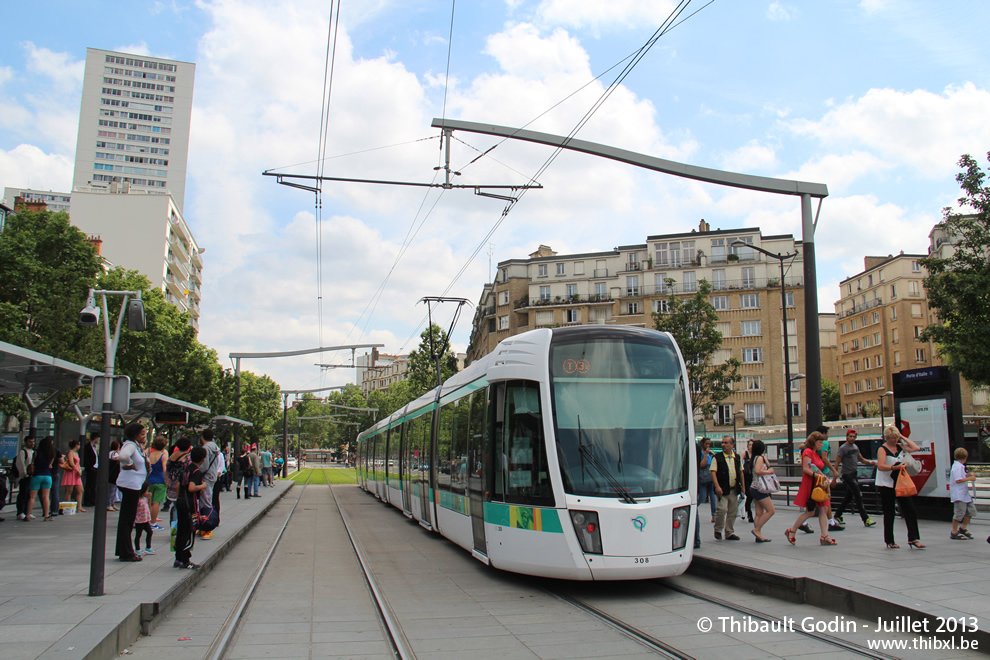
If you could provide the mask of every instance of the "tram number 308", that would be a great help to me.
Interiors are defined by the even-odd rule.
[[[648,564],[649,562],[649,557],[637,557],[635,558],[634,559],[634,563],[637,564]]]

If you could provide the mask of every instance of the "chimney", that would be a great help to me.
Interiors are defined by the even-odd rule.
[[[700,219],[699,227],[698,231],[701,232],[706,232],[710,231],[710,225],[704,219]]]
[[[47,205],[44,201],[37,199],[25,199],[21,196],[16,196],[14,202],[15,211],[24,211],[39,212],[47,210]]]
[[[101,256],[102,238],[98,235],[91,235],[87,237],[87,241],[94,247],[98,256]]]

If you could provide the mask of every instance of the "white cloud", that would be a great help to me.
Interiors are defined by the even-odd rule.
[[[858,99],[848,101],[830,109],[820,121],[800,120],[791,121],[788,125],[795,133],[815,137],[831,148],[852,145],[873,150],[883,158],[914,168],[924,176],[933,178],[942,177],[953,170],[960,154],[981,150],[983,145],[990,144],[990,124],[985,120],[990,114],[990,91],[978,88],[971,82],[960,86],[948,86],[941,95],[920,89],[909,92],[886,89],[872,89]]]
[[[84,60],[73,60],[71,55],[66,52],[56,52],[46,48],[36,46],[31,42],[26,42],[22,44],[26,52],[27,58],[27,70],[44,76],[50,79],[61,89],[63,94],[81,87],[84,69]]]
[[[668,17],[676,4],[670,0],[655,0],[648,2],[637,0],[613,0],[609,3],[598,0],[543,0],[535,11],[541,22],[553,25],[560,25],[575,28],[610,28],[643,29],[644,25],[652,29],[659,27]]]
[[[787,7],[782,3],[774,0],[768,7],[766,13],[767,18],[772,21],[786,21],[791,20],[795,11],[797,11],[792,7]]]
[[[112,50],[133,55],[144,56],[151,56],[152,54],[145,40],[134,44],[123,45],[113,48]],[[161,57],[166,57],[163,55],[158,55]]]
[[[745,145],[731,152],[727,153],[721,157],[721,167],[729,171],[747,173],[757,171],[764,171],[775,167],[777,162],[774,148],[760,143],[756,140],[752,140]]]
[[[873,14],[881,12],[891,8],[894,4],[894,0],[860,0],[859,6],[868,14]]]
[[[12,79],[14,75],[12,67],[0,66],[0,87],[1,87]]]
[[[8,151],[0,150],[0,186],[33,188],[45,190],[67,191],[71,189],[72,172],[74,164],[70,157],[60,154],[46,153],[34,145],[22,144]],[[9,206],[14,200],[7,200]]]

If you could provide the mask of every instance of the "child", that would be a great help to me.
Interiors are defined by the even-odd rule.
[[[197,569],[201,567],[191,562],[191,555],[194,543],[194,538],[192,526],[192,514],[199,492],[208,487],[203,482],[203,473],[201,469],[205,461],[207,453],[202,446],[191,449],[190,455],[190,463],[182,480],[175,504],[175,509],[177,516],[177,531],[175,541],[175,560],[173,564],[174,568]]]
[[[976,508],[972,500],[972,496],[969,490],[968,482],[975,482],[976,476],[967,473],[965,465],[968,458],[968,452],[963,448],[957,448],[954,452],[954,462],[950,472],[950,498],[953,503],[954,511],[950,539],[957,540],[965,540],[974,538],[967,528],[971,519],[976,513]]]
[[[152,555],[156,554],[152,546],[152,533],[150,508],[149,504],[151,495],[148,492],[148,484],[146,481],[142,487],[139,496],[134,526],[135,532],[134,542],[135,554],[142,554],[140,540],[142,531],[146,533],[146,549],[142,552],[147,555]]]

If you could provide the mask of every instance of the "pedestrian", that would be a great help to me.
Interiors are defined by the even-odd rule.
[[[831,459],[830,443],[828,438],[831,428],[823,425],[816,428],[816,432],[820,433],[824,438],[824,442],[818,453],[824,465],[822,472],[829,481],[830,486],[834,486],[839,472],[834,468]],[[826,513],[829,525],[828,531],[843,531],[845,527],[840,524],[834,518],[830,501],[826,501]],[[806,524],[799,528],[806,533],[814,533],[810,526]]]
[[[35,439],[31,435],[24,439],[15,459],[15,470],[18,481],[18,494],[16,503],[17,520],[26,521],[35,519],[28,507],[31,489],[31,481],[34,471],[34,455]]]
[[[192,449],[189,455],[189,463],[185,470],[181,480],[175,507],[177,519],[177,530],[175,540],[175,559],[172,567],[187,569],[197,569],[201,566],[190,561],[195,539],[192,526],[192,514],[195,509],[196,499],[200,497],[200,492],[206,489],[204,481],[202,468],[206,462],[207,451],[202,445]]]
[[[152,526],[152,515],[150,506],[151,496],[149,490],[149,483],[145,482],[140,491],[135,518],[134,528],[135,532],[134,541],[135,554],[142,555],[141,544],[140,543],[142,532],[146,534],[146,548],[142,554],[151,555],[156,554],[152,546],[153,527]]]
[[[820,453],[825,440],[824,434],[815,431],[806,440],[801,454],[802,476],[802,482],[794,501],[795,505],[804,509],[793,526],[785,531],[785,535],[791,546],[796,543],[795,535],[798,528],[805,524],[807,520],[816,515],[819,520],[821,532],[820,544],[824,546],[833,546],[838,544],[828,536],[827,500],[827,494],[823,502],[816,502],[813,498],[813,490],[817,487],[827,487],[828,481],[822,471],[825,465]]]
[[[206,464],[203,470],[203,478],[207,492],[205,500],[211,502],[213,501],[213,492],[215,488],[219,473],[221,452],[214,440],[214,431],[210,428],[206,428],[201,435],[201,445],[207,451]]]
[[[251,495],[252,469],[252,464],[249,455],[249,445],[247,444],[241,446],[241,453],[238,459],[239,476],[237,489],[237,498],[240,499],[241,495],[241,487],[243,484],[244,490],[244,499],[250,499]]]
[[[74,439],[69,442],[69,447],[64,462],[62,481],[62,485],[65,489],[65,501],[75,501],[77,504],[77,513],[86,513],[87,511],[83,507],[83,499],[82,470],[78,453],[80,442],[78,439]]]
[[[716,510],[716,518],[714,528],[714,536],[716,540],[722,540],[722,533],[724,528],[726,540],[736,541],[741,539],[734,532],[734,524],[738,511],[738,496],[745,491],[745,484],[738,455],[734,453],[734,438],[730,435],[724,435],[721,444],[721,453],[715,455],[710,468],[713,473],[715,491],[718,498]]]
[[[764,526],[775,513],[775,508],[772,500],[771,493],[764,493],[757,490],[754,486],[750,484],[747,501],[752,501],[755,511],[753,534],[757,543],[771,542],[771,539],[765,537],[762,532]],[[750,449],[751,453],[752,473],[755,479],[765,475],[774,474],[774,470],[770,465],[765,453],[766,449],[764,441],[754,440]]]
[[[888,549],[899,549],[894,539],[895,501],[899,504],[900,511],[908,530],[908,544],[914,548],[923,549],[927,547],[921,543],[913,497],[896,497],[896,479],[906,467],[899,459],[900,451],[909,453],[919,451],[920,447],[912,441],[901,434],[895,426],[889,424],[883,431],[884,441],[877,453],[877,472],[875,482],[882,504],[884,520],[884,539]]]
[[[110,446],[108,457],[108,502],[107,511],[118,511],[117,503],[120,501],[119,491],[116,484],[120,471],[119,454],[120,444],[118,440],[112,440]]]
[[[35,518],[31,513],[34,507],[35,499],[39,498],[41,502],[44,521],[52,521],[53,517],[50,512],[50,491],[52,483],[51,473],[55,458],[54,438],[49,436],[41,440],[34,455],[33,472],[30,482],[30,491],[26,510],[28,514],[27,519],[31,520]]]
[[[61,485],[63,470],[65,466],[64,456],[58,447],[53,436],[54,459],[50,469],[52,482],[49,496],[50,502],[49,509],[51,518],[61,514]]]
[[[711,486],[712,482],[712,476],[710,470],[703,459],[702,443],[708,438],[704,438],[695,445],[696,455],[696,459],[698,466],[697,476],[699,497],[696,509],[696,518],[694,546],[695,550],[701,548],[700,525],[701,492],[704,488],[707,492],[707,486]]]
[[[717,498],[715,491],[714,481],[711,474],[711,470],[714,459],[714,454],[711,449],[711,439],[707,437],[703,437],[700,442],[701,456],[699,459],[699,483],[703,485],[699,489],[699,509],[700,504],[707,501],[710,505],[711,523],[715,523]],[[700,474],[702,470],[707,471],[707,479]]]
[[[857,467],[859,463],[875,466],[876,462],[864,458],[856,444],[858,433],[853,429],[848,429],[846,433],[846,442],[839,448],[837,457],[841,481],[845,486],[845,495],[843,500],[835,514],[835,521],[844,526],[843,514],[853,500],[865,527],[871,527],[876,524],[866,512],[858,479]]]
[[[167,488],[165,482],[165,467],[168,457],[166,451],[167,442],[164,436],[158,435],[154,440],[148,457],[149,469],[147,481],[148,485],[147,491],[150,503],[150,525],[153,530],[164,530],[159,515],[162,506],[167,500]]]
[[[252,475],[251,484],[253,497],[260,497],[259,487],[261,475],[261,468],[260,459],[257,452],[257,445],[253,443],[249,457],[252,468]]]
[[[262,485],[266,487],[273,487],[272,470],[272,453],[267,448],[263,448],[259,456],[262,473]]]
[[[138,502],[142,488],[148,474],[147,460],[144,451],[147,430],[142,423],[134,422],[124,428],[125,441],[118,454],[120,469],[116,484],[121,494],[121,503],[118,521],[115,555],[123,562],[134,562],[141,561],[141,556],[136,553],[131,541],[131,533],[136,518]]]
[[[96,506],[97,476],[98,468],[99,450],[98,443],[100,438],[99,434],[94,432],[90,436],[89,441],[84,444],[82,461],[83,467],[84,489],[84,497],[83,502],[85,506]]]
[[[751,490],[753,481],[753,455],[754,439],[750,438],[747,443],[747,448],[743,453],[741,459],[745,483]],[[752,498],[747,496],[745,499],[744,514],[743,518],[751,523],[755,522],[752,510]]]
[[[973,535],[968,530],[968,525],[972,518],[977,512],[968,484],[976,480],[975,474],[967,473],[966,468],[968,453],[965,448],[957,448],[954,452],[954,462],[950,472],[950,498],[953,504],[954,511],[950,539],[957,540],[973,539]]]

